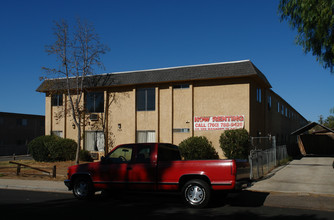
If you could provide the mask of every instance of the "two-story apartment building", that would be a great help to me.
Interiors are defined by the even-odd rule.
[[[291,132],[306,124],[307,120],[282,98],[271,90],[271,85],[263,73],[249,60],[156,69],[114,73],[90,76],[84,79],[84,85],[85,91],[82,106],[86,111],[82,128],[84,136],[82,146],[86,149],[92,151],[104,151],[104,133],[113,141],[109,149],[119,144],[133,142],[162,142],[178,144],[183,140],[191,136],[206,136],[213,144],[220,156],[223,157],[223,153],[219,146],[219,137],[224,130],[231,129],[244,128],[248,130],[251,136],[277,136],[277,142],[285,143]],[[64,78],[45,80],[36,91],[46,93],[45,110],[45,133],[58,135],[76,140],[76,128],[70,115],[70,107]],[[75,89],[74,77],[70,82],[70,88]]]

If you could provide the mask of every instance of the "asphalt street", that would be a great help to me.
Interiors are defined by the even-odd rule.
[[[118,218],[127,219],[139,218],[152,219],[245,219],[249,220],[253,219],[278,220],[278,219],[309,220],[327,220],[334,219],[334,212],[299,209],[272,207],[262,205],[269,194],[265,193],[245,191],[241,193],[230,195],[223,199],[218,195],[210,208],[200,209],[187,208],[181,200],[178,194],[162,193],[131,193],[113,194],[109,197],[98,195],[93,199],[89,201],[80,201],[74,198],[72,194],[33,191],[13,190],[0,190],[0,214],[1,218],[7,217],[17,219],[21,217],[34,217],[34,219],[68,219],[74,217],[78,219]]]

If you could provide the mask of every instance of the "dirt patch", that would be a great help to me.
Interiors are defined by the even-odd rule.
[[[3,162],[0,162],[0,178],[13,179],[21,179],[44,180],[51,180],[62,181],[66,179],[67,173],[67,168],[70,166],[75,165],[75,161],[48,162],[39,162],[32,160],[15,160],[15,162],[20,163],[44,170],[50,172],[50,175],[41,171],[36,170],[26,167],[21,166],[20,174],[17,176],[17,164],[11,164],[7,161]],[[56,178],[52,178],[52,171],[54,166],[56,166]],[[86,162],[79,162],[82,163],[88,163]]]

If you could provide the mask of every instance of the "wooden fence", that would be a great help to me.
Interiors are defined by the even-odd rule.
[[[16,162],[12,161],[9,161],[9,163],[18,165],[17,166],[17,169],[16,174],[19,175],[20,175],[21,169],[21,167],[25,167],[36,170],[41,172],[46,173],[51,176],[51,174],[53,178],[56,178],[56,168],[55,164],[51,169],[53,170],[51,172],[44,169],[33,167],[29,165]]]

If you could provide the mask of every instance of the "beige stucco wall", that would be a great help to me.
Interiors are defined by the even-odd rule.
[[[156,131],[156,142],[162,142],[178,144],[185,139],[193,135],[197,136],[202,135],[206,136],[213,144],[220,156],[223,156],[219,144],[219,136],[224,131],[193,131],[193,116],[239,115],[240,114],[245,115],[246,121],[249,116],[248,102],[249,88],[248,84],[234,84],[220,85],[215,82],[215,86],[210,83],[200,83],[190,84],[189,88],[181,89],[176,89],[171,85],[160,85],[156,87],[156,107],[155,111],[136,111],[136,87],[118,88],[111,89],[104,93],[109,96],[108,117],[108,123],[109,137],[112,141],[112,147],[126,143],[136,142],[136,131]],[[66,131],[65,137],[77,140],[77,128],[73,128],[73,122],[68,103],[58,107],[51,107],[50,97],[46,97],[46,114],[49,119],[51,113],[53,117],[52,124],[48,119],[46,125],[51,130]],[[100,116],[98,121],[91,121],[87,113],[85,117],[85,126],[82,131],[102,130],[103,113],[96,113]],[[175,128],[181,129],[188,128],[190,132],[173,132]],[[58,117],[65,108],[67,106],[67,112],[66,117]],[[248,122],[246,122],[244,127],[249,128]],[[120,123],[121,128],[117,127]]]
[[[161,86],[159,90],[159,102],[158,107],[159,105],[159,129],[160,133],[158,141],[164,143],[172,143],[173,141],[173,136],[172,132],[173,126],[173,114],[172,116],[173,110],[173,90],[172,86],[166,85],[165,86]]]
[[[51,133],[52,127],[51,129],[53,118],[52,120],[51,107],[52,109],[51,104],[51,99],[50,95],[46,94],[45,99],[45,135],[50,135]]]
[[[135,88],[119,88],[109,91],[109,97],[110,101],[108,121],[109,132],[113,142],[113,147],[114,147],[120,144],[135,142],[136,140],[136,127],[135,94]],[[121,127],[119,130],[118,125],[119,123]]]
[[[173,143],[177,145],[185,139],[191,136],[192,134],[193,108],[193,91],[192,86],[191,84],[189,88],[181,89],[173,89],[173,128],[178,129],[190,128],[190,132],[173,132]]]
[[[109,141],[109,149],[120,144],[131,143],[136,142],[136,137],[137,131],[155,131],[155,142],[173,143],[177,145],[183,140],[191,136],[205,136],[212,142],[220,157],[224,158],[224,155],[219,146],[219,138],[223,130],[199,131],[194,131],[194,122],[193,121],[195,116],[227,116],[244,115],[244,128],[248,130],[252,136],[256,136],[257,131],[261,131],[262,135],[266,135],[270,133],[273,135],[284,133],[284,129],[298,128],[297,120],[292,120],[277,113],[277,101],[283,102],[283,100],[273,93],[260,82],[249,78],[237,78],[233,79],[229,79],[183,82],[181,84],[189,84],[189,88],[177,89],[172,87],[178,83],[170,83],[151,85],[147,85],[148,88],[155,88],[156,98],[156,107],[154,111],[136,111],[136,89],[146,87],[144,86],[130,86],[105,88],[105,109],[108,109],[107,120]],[[57,107],[51,107],[51,98],[47,95],[45,101],[45,109],[46,115],[45,132],[49,135],[51,130],[57,130],[65,132],[65,137],[77,140],[77,128],[73,128],[73,121],[69,103],[64,101],[63,106]],[[102,130],[103,113],[98,113],[99,117],[99,121],[91,121],[87,113],[85,117],[85,125],[81,131]],[[262,103],[256,102],[256,89],[261,87],[262,93]],[[60,118],[56,116],[67,107],[67,113],[65,117]],[[269,111],[267,101],[268,96],[272,96],[272,106]],[[189,129],[189,132],[177,132],[172,129]],[[109,103],[106,102],[108,97]],[[82,106],[84,102],[82,98]]]
[[[228,82],[216,82],[216,86],[209,83],[199,84],[194,87],[194,117],[199,116],[239,115],[244,115],[245,119],[245,129],[249,130],[249,84],[240,81],[241,84],[233,83],[226,81]],[[219,138],[223,130],[215,130],[211,131],[195,131],[194,134],[196,136],[205,136],[212,142],[220,157],[224,157],[221,149],[219,145]]]

